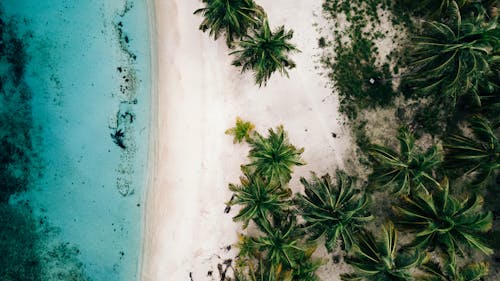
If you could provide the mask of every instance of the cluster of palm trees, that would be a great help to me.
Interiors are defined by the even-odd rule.
[[[239,184],[230,184],[229,189],[233,192],[233,196],[227,204],[231,206],[236,205],[240,207],[239,213],[232,219],[243,222],[243,229],[247,229],[250,224],[259,231],[257,235],[241,235],[235,275],[236,280],[243,281],[250,280],[254,281],[289,280],[318,280],[314,272],[319,266],[321,262],[310,257],[315,249],[315,244],[307,241],[304,237],[304,233],[297,223],[297,215],[291,202],[292,198],[292,191],[288,186],[294,166],[304,165],[301,155],[304,151],[290,144],[283,126],[279,126],[275,129],[268,129],[268,136],[263,136],[257,132],[249,129],[254,127],[251,123],[242,121],[238,118],[236,126],[226,132],[236,135],[240,135],[251,148],[248,157],[251,162],[241,167],[243,174]]]
[[[484,1],[429,0],[417,3],[427,18],[419,34],[413,38],[414,47],[410,49],[411,59],[410,74],[403,79],[408,79],[417,94],[425,94],[443,110],[454,114],[456,105],[469,103],[468,108],[460,113],[467,117],[467,130],[458,130],[459,125],[448,120],[449,128],[455,128],[456,133],[443,137],[443,145],[431,145],[426,148],[416,146],[413,133],[405,126],[398,133],[399,149],[388,146],[372,145],[367,152],[373,164],[373,171],[368,180],[368,190],[383,190],[398,198],[390,216],[393,222],[387,224],[378,237],[368,232],[358,239],[354,252],[346,257],[346,262],[353,266],[354,272],[343,276],[345,280],[480,280],[488,274],[488,264],[479,260],[471,261],[473,255],[477,260],[479,252],[488,257],[494,252],[486,234],[492,234],[493,213],[484,210],[482,194],[495,189],[500,183],[500,135],[498,119],[498,106],[492,106],[499,97],[498,79],[499,75],[500,31],[497,18],[493,17]],[[396,241],[398,230],[411,238],[409,242],[397,247]],[[494,117],[489,120],[477,113]]]
[[[282,126],[268,130],[268,135],[264,136],[254,131],[251,123],[238,119],[236,126],[228,131],[244,140],[250,147],[248,158],[250,163],[242,166],[243,175],[239,184],[230,184],[229,189],[234,193],[227,205],[240,207],[233,221],[242,222],[244,230],[252,228],[251,234],[241,234],[235,276],[236,280],[319,280],[315,272],[325,261],[312,258],[312,254],[321,241],[328,252],[341,252],[353,269],[352,273],[342,275],[342,280],[455,280],[472,281],[485,276],[489,270],[486,262],[472,262],[458,269],[457,257],[465,258],[476,251],[489,255],[493,253],[484,236],[492,227],[492,213],[483,211],[483,198],[478,195],[464,195],[451,188],[447,177],[448,165],[465,159],[472,153],[482,155],[487,152],[476,149],[482,140],[497,139],[492,129],[485,123],[474,119],[472,130],[481,130],[483,138],[478,140],[456,135],[444,145],[453,149],[444,151],[434,146],[426,150],[415,147],[415,137],[406,129],[399,130],[400,152],[381,146],[372,146],[372,155],[375,168],[366,188],[358,188],[354,178],[339,170],[335,174],[335,180],[329,174],[319,177],[312,172],[310,179],[300,178],[305,192],[294,194],[288,186],[293,172],[293,167],[305,164],[301,158],[303,150],[291,145]],[[392,207],[392,222],[385,223],[378,234],[368,230],[379,224],[370,211],[372,193],[367,193],[373,185],[399,198],[398,203]],[[485,175],[499,172],[500,168],[492,168],[492,159],[498,162],[498,140],[495,148],[497,152],[496,159],[479,157],[468,170],[471,184],[483,183]],[[398,241],[398,230],[414,238],[403,246]],[[471,146],[453,145],[453,140],[464,138],[471,142]],[[453,178],[453,183],[458,184],[458,180]]]
[[[415,146],[415,138],[406,128],[401,129],[398,137],[400,144],[399,153],[388,147],[374,145],[369,149],[373,162],[373,171],[370,177],[370,185],[399,197],[399,203],[392,207],[392,217],[398,229],[412,235],[412,241],[403,247],[401,251],[415,250],[422,255],[420,261],[415,263],[425,273],[415,280],[478,280],[487,274],[488,268],[487,263],[472,263],[461,269],[457,269],[457,256],[465,260],[474,253],[479,252],[489,256],[494,252],[484,236],[491,230],[493,218],[492,212],[483,211],[483,199],[479,194],[490,188],[497,186],[500,173],[500,146],[498,140],[500,133],[487,120],[475,115],[470,122],[471,136],[454,135],[444,140],[444,150],[434,145],[425,150]],[[366,273],[367,268],[357,261],[353,266],[358,269],[367,280],[414,280],[406,276],[393,279],[370,277],[374,272]],[[428,259],[428,253],[434,253],[440,260]],[[382,241],[390,240],[386,230],[383,235]],[[458,186],[466,186],[464,193]]]
[[[453,185],[463,184],[472,186],[480,184],[484,187],[485,177],[498,177],[500,170],[498,148],[498,144],[493,144],[499,135],[485,121],[476,116],[471,123],[471,130],[483,132],[479,139],[457,135],[447,140],[444,145],[445,151],[434,145],[425,150],[416,146],[414,137],[407,128],[401,129],[398,137],[400,149],[396,151],[392,148],[376,145],[371,146],[370,152],[373,162],[373,171],[369,179],[368,188],[374,187],[389,193],[399,198],[392,208],[391,217],[394,223],[390,222],[385,225],[378,237],[367,230],[362,230],[360,235],[355,235],[353,251],[347,255],[345,261],[353,267],[354,272],[341,276],[345,280],[402,280],[479,280],[487,274],[488,270],[487,262],[473,262],[457,270],[457,256],[467,261],[467,257],[476,252],[491,255],[493,251],[486,241],[484,234],[492,229],[492,213],[483,211],[483,198],[476,193],[464,194],[457,189],[451,188],[447,176],[458,175],[449,172],[452,166],[457,165],[465,170],[466,177],[451,178]],[[398,230],[412,237],[410,242],[403,245],[397,244]],[[490,150],[497,151],[495,156]],[[481,145],[488,139],[487,145]],[[480,157],[485,154],[491,157]]]
[[[421,2],[428,7],[433,7],[432,12],[422,13],[431,20],[426,22],[422,32],[414,39],[412,73],[403,79],[410,80],[416,93],[423,93],[441,105],[451,105],[452,111],[456,104],[472,101],[469,112],[465,112],[468,128],[446,136],[441,144],[433,144],[426,148],[416,145],[416,138],[408,127],[401,128],[397,137],[400,147],[373,145],[368,149],[373,171],[364,187],[357,185],[355,179],[342,171],[336,171],[333,179],[329,174],[299,179],[305,192],[294,194],[289,187],[294,167],[305,164],[301,157],[303,150],[291,145],[282,125],[272,129],[264,136],[255,131],[252,123],[238,119],[235,127],[225,133],[234,135],[235,143],[244,141],[250,146],[249,163],[242,166],[243,175],[239,184],[230,184],[229,188],[233,194],[228,206],[239,206],[239,211],[234,220],[242,223],[244,232],[240,237],[235,278],[240,281],[319,280],[315,272],[326,260],[315,259],[311,256],[322,243],[328,252],[340,253],[352,268],[352,272],[342,275],[342,280],[375,281],[409,281],[414,280],[479,281],[488,274],[488,263],[482,260],[481,255],[488,256],[494,252],[487,238],[492,228],[493,213],[485,210],[482,194],[499,187],[500,177],[499,74],[500,30],[491,8],[491,1],[471,0],[431,0]],[[265,19],[260,28],[249,35],[232,35],[240,49],[231,53],[240,56],[234,63],[246,70],[254,69],[258,84],[265,83],[274,69],[266,65],[271,58],[260,52],[259,42],[264,36],[273,36]],[[388,219],[375,217],[371,211],[386,206],[372,206],[371,202],[377,191],[389,193],[395,200],[395,205],[387,204]],[[292,36],[281,27],[273,34],[286,41]],[[247,1],[207,1],[207,8],[212,3],[242,3]],[[219,28],[219,34],[233,32],[225,28]],[[212,29],[212,25],[204,22],[203,30]],[[263,9],[251,9],[255,15]],[[258,68],[273,70],[267,73]],[[401,234],[406,238],[398,241]]]
[[[289,58],[289,54],[299,50],[290,42],[293,36],[293,30],[285,30],[284,26],[280,26],[276,30],[272,31],[269,25],[266,13],[263,9],[252,0],[202,0],[205,6],[195,11],[194,14],[201,14],[204,18],[199,28],[204,32],[209,30],[209,35],[217,39],[224,34],[227,46],[231,49],[230,55],[234,55],[233,65],[241,68],[241,72],[252,71],[254,75],[255,81],[259,86],[266,85],[272,74],[277,71],[283,75],[288,76],[288,70],[295,67],[295,63]]]

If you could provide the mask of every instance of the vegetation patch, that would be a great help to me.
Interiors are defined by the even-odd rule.
[[[340,95],[341,111],[347,115],[349,119],[357,119],[359,110],[379,106],[386,106],[390,104],[395,95],[391,79],[392,75],[389,69],[389,64],[385,63],[381,68],[376,65],[376,48],[374,43],[368,39],[363,37],[359,30],[352,30],[351,41],[346,44],[342,44],[341,37],[336,37],[335,48],[336,57],[333,60],[328,58],[323,60],[324,64],[332,70],[329,76],[335,81],[334,84]]]
[[[356,1],[324,0],[323,9],[331,24],[332,40],[320,39],[320,47],[325,49],[323,61],[341,104],[341,110],[349,118],[354,137],[359,147],[357,158],[352,161],[360,164],[354,170],[368,182],[367,186],[390,195],[393,212],[389,210],[375,212],[375,220],[379,226],[383,219],[391,218],[400,233],[414,241],[398,247],[379,242],[376,235],[366,240],[356,240],[363,245],[358,253],[356,249],[345,260],[353,266],[353,274],[343,275],[344,280],[435,280],[436,276],[450,280],[478,280],[483,277],[496,281],[497,275],[488,276],[488,263],[490,255],[499,248],[498,239],[492,239],[498,232],[498,223],[493,219],[491,211],[499,212],[493,203],[498,197],[495,192],[500,182],[500,155],[497,150],[500,135],[498,98],[498,64],[496,56],[500,50],[500,31],[496,14],[498,6],[490,1],[421,1]],[[433,257],[424,259],[410,258],[411,270],[372,264],[387,251],[399,252],[405,249],[414,249]],[[389,13],[393,29],[408,36],[394,40],[388,58],[382,57],[376,41],[387,36],[384,32],[377,32],[383,13]],[[373,75],[380,75],[383,87],[370,87],[366,81]],[[388,130],[381,134],[373,131],[385,129],[380,122],[390,122],[390,126],[401,129],[392,131]],[[391,237],[392,228],[389,224],[381,236]],[[368,246],[376,252],[363,252]],[[348,21],[341,26],[336,19]],[[484,206],[482,197],[488,195]],[[375,192],[374,197],[380,197],[381,193]],[[417,268],[419,273],[410,275]],[[498,269],[498,263],[490,263]],[[485,254],[479,258],[478,252]]]
[[[322,29],[326,44],[322,44],[325,54],[321,60],[323,65],[335,91],[338,95],[340,103],[340,111],[346,115],[350,121],[353,134],[359,136],[356,140],[360,148],[360,161],[366,164],[366,156],[361,156],[367,151],[370,141],[366,138],[371,134],[365,130],[371,130],[373,119],[366,118],[366,112],[376,111],[380,108],[386,108],[394,106],[395,101],[400,94],[397,90],[400,81],[402,54],[398,53],[396,47],[404,42],[408,27],[405,22],[389,11],[394,7],[391,1],[383,1],[377,0],[359,1],[325,0],[323,4],[324,15],[330,24],[327,34]],[[381,53],[387,56],[382,57]]]

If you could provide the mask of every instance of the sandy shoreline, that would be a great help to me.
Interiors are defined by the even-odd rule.
[[[318,173],[333,172],[336,167],[342,167],[350,142],[347,128],[341,125],[343,120],[338,112],[338,101],[327,87],[327,79],[319,75],[317,59],[321,51],[317,49],[318,35],[313,24],[321,21],[321,2],[306,0],[289,1],[283,0],[256,1],[267,11],[272,28],[282,24],[295,31],[293,41],[302,52],[292,56],[298,67],[290,72],[290,79],[274,75],[267,86],[259,89],[253,82],[251,74],[240,74],[238,70],[230,65],[231,60],[223,40],[215,41],[197,29],[201,19],[191,13],[202,4],[196,0],[148,0],[151,12],[155,13],[156,17],[152,35],[153,82],[151,135],[150,170],[145,208],[142,263],[140,267],[140,280],[190,280],[190,273],[193,280],[212,280],[206,273],[211,270],[217,272],[216,265],[234,254],[224,248],[236,241],[240,225],[233,223],[231,217],[237,212],[234,208],[229,215],[224,213],[224,204],[232,196],[226,186],[230,182],[237,182],[240,173],[239,166],[245,161],[247,148],[243,145],[234,145],[231,138],[224,135],[224,131],[233,125],[237,116],[253,122],[262,134],[268,128],[283,124],[289,135],[292,143],[299,147],[305,147],[304,159],[309,164],[297,169],[290,186],[299,190],[298,178],[314,171]]]
[[[148,215],[152,210],[148,209],[151,205],[150,195],[153,195],[151,191],[157,174],[156,170],[158,165],[158,119],[159,112],[158,107],[158,48],[156,22],[156,17],[155,0],[146,0],[147,9],[149,24],[150,52],[151,77],[149,82],[151,86],[150,103],[151,110],[150,113],[149,138],[148,142],[149,148],[147,159],[147,175],[145,181],[145,187],[143,196],[144,200],[145,209],[142,213],[141,239],[143,240],[140,258],[137,265],[138,269],[137,280],[142,280],[142,274],[143,262],[147,256],[151,253],[150,244],[146,242],[152,234],[147,226],[149,222],[147,219]]]

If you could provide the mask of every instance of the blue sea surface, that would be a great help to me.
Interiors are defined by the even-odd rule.
[[[24,82],[30,93],[32,159],[29,181],[24,191],[13,194],[8,201],[11,206],[27,205],[37,230],[34,251],[38,256],[25,266],[40,266],[39,280],[136,280],[140,261],[145,184],[148,166],[151,77],[150,30],[146,0],[3,0],[0,4],[4,12],[3,18],[12,21],[23,43],[25,55]]]

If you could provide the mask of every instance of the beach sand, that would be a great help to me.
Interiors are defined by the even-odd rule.
[[[217,264],[228,258],[234,258],[234,248],[229,252],[226,247],[235,243],[241,226],[230,219],[238,212],[234,207],[228,215],[224,213],[225,204],[232,196],[226,185],[236,183],[241,173],[239,168],[246,160],[248,145],[232,143],[232,138],[223,132],[234,125],[237,116],[254,123],[258,132],[265,134],[268,128],[283,124],[295,146],[306,148],[303,157],[307,165],[296,168],[290,186],[296,191],[302,190],[297,179],[314,171],[321,174],[343,167],[345,159],[352,153],[349,132],[338,109],[338,99],[328,86],[328,79],[320,75],[318,36],[315,24],[322,25],[321,1],[301,0],[274,0],[256,1],[266,10],[272,28],[282,25],[295,31],[293,41],[302,52],[291,55],[297,64],[288,78],[275,74],[266,87],[260,88],[254,84],[251,72],[242,74],[233,66],[223,39],[216,41],[197,29],[202,18],[193,14],[194,10],[202,6],[198,0],[155,0],[154,6],[156,25],[153,35],[156,41],[156,91],[153,109],[157,111],[152,128],[154,132],[150,159],[152,166],[146,205],[143,254],[141,268],[141,281],[177,280],[220,280],[206,276],[209,271],[217,272]],[[337,280],[334,275],[327,280]]]

